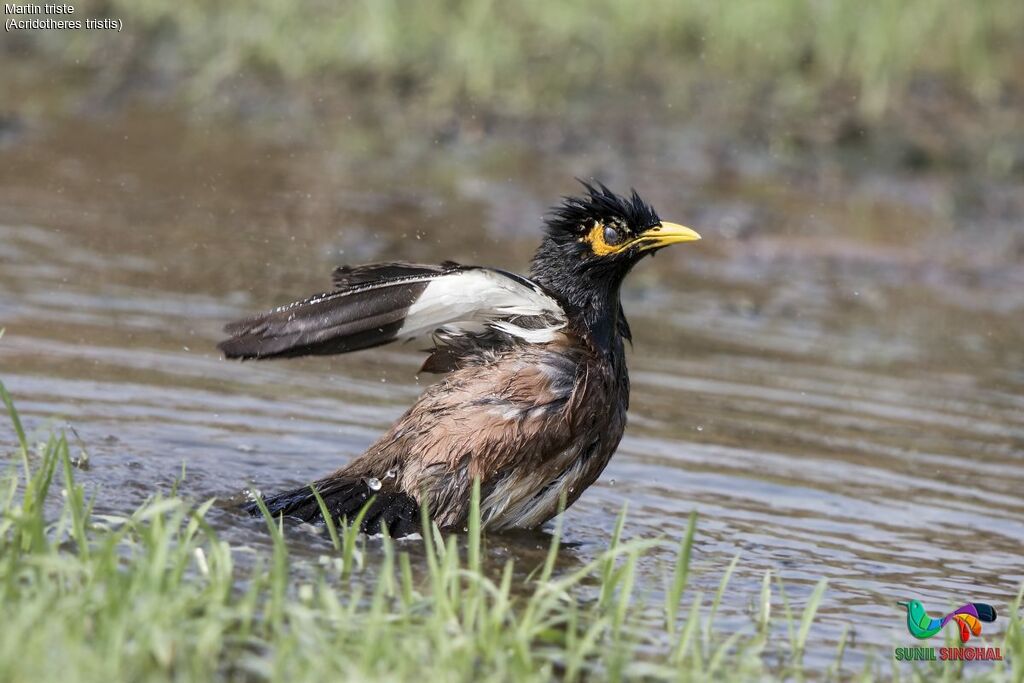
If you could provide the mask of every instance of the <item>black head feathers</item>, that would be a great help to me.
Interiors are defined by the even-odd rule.
[[[618,225],[627,231],[634,234],[661,223],[657,212],[632,189],[629,197],[617,195],[600,181],[590,182],[578,179],[586,191],[586,196],[565,196],[561,205],[552,208],[545,220],[548,237],[561,241],[575,239],[591,230],[596,223],[605,223]]]

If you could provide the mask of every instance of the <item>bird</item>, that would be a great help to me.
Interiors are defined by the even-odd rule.
[[[305,486],[262,498],[270,514],[315,523],[324,523],[315,488],[332,520],[361,520],[360,531],[373,536],[383,528],[394,538],[421,531],[420,508],[424,505],[430,521],[442,529],[459,529],[467,523],[474,482],[479,481],[481,528],[491,531],[538,529],[572,503],[599,477],[617,448],[625,430],[630,388],[624,345],[633,339],[619,296],[624,278],[640,260],[672,244],[700,240],[696,230],[661,220],[655,209],[635,192],[618,196],[600,181],[580,181],[583,191],[563,199],[544,216],[541,242],[533,257],[529,277],[500,269],[447,262],[436,265],[394,262],[338,267],[333,273],[333,289],[226,325],[227,339],[217,345],[227,359],[271,359],[348,353],[398,341],[425,338],[432,343],[420,372],[442,374],[373,445],[341,468]],[[260,514],[255,499],[245,506],[252,515]]]
[[[991,623],[996,620],[996,611],[992,606],[984,603],[966,603],[955,610],[939,618],[930,617],[919,600],[910,600],[896,603],[907,609],[907,626],[910,633],[917,639],[927,639],[937,634],[951,621],[955,621],[959,628],[961,643],[967,643],[972,635],[979,636],[982,631],[981,622]]]

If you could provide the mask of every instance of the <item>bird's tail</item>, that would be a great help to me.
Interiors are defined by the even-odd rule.
[[[976,636],[981,635],[981,623],[978,618],[965,613],[956,614],[953,618],[959,628],[961,643],[968,643],[972,634]]]
[[[380,533],[382,525],[386,525],[389,533],[393,538],[420,531],[420,517],[419,506],[415,499],[403,492],[383,487],[380,480],[358,478],[336,477],[322,480],[309,485],[267,497],[263,501],[272,517],[284,516],[311,523],[321,523],[324,519],[321,508],[313,492],[314,486],[334,522],[345,519],[352,523],[363,513],[359,531],[371,535]],[[250,515],[257,516],[261,514],[258,504],[254,501],[246,504],[245,509]]]
[[[994,622],[996,618],[995,609],[990,605],[983,603],[967,603],[950,614],[943,621],[943,626],[951,618],[957,622],[962,643],[968,642],[972,634],[977,637],[982,631],[981,622]]]
[[[972,603],[978,615],[978,618],[983,622],[993,622],[996,620],[997,614],[993,606],[983,603]]]

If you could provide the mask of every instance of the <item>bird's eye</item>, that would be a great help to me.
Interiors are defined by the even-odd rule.
[[[603,234],[603,238],[606,244],[611,245],[616,245],[621,241],[622,237],[620,231],[616,228],[612,226],[605,226]]]

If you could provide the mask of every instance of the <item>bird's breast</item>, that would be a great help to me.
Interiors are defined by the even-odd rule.
[[[508,414],[506,419],[535,420],[540,429],[565,430],[566,438],[553,440],[550,448],[537,453],[532,461],[526,459],[495,481],[483,505],[490,528],[532,528],[540,525],[558,513],[562,497],[569,506],[599,477],[617,447],[625,428],[628,386],[613,365],[581,348],[556,348],[539,353],[530,359],[531,367],[545,379],[544,385],[538,395],[544,398],[527,412],[516,415]]]

